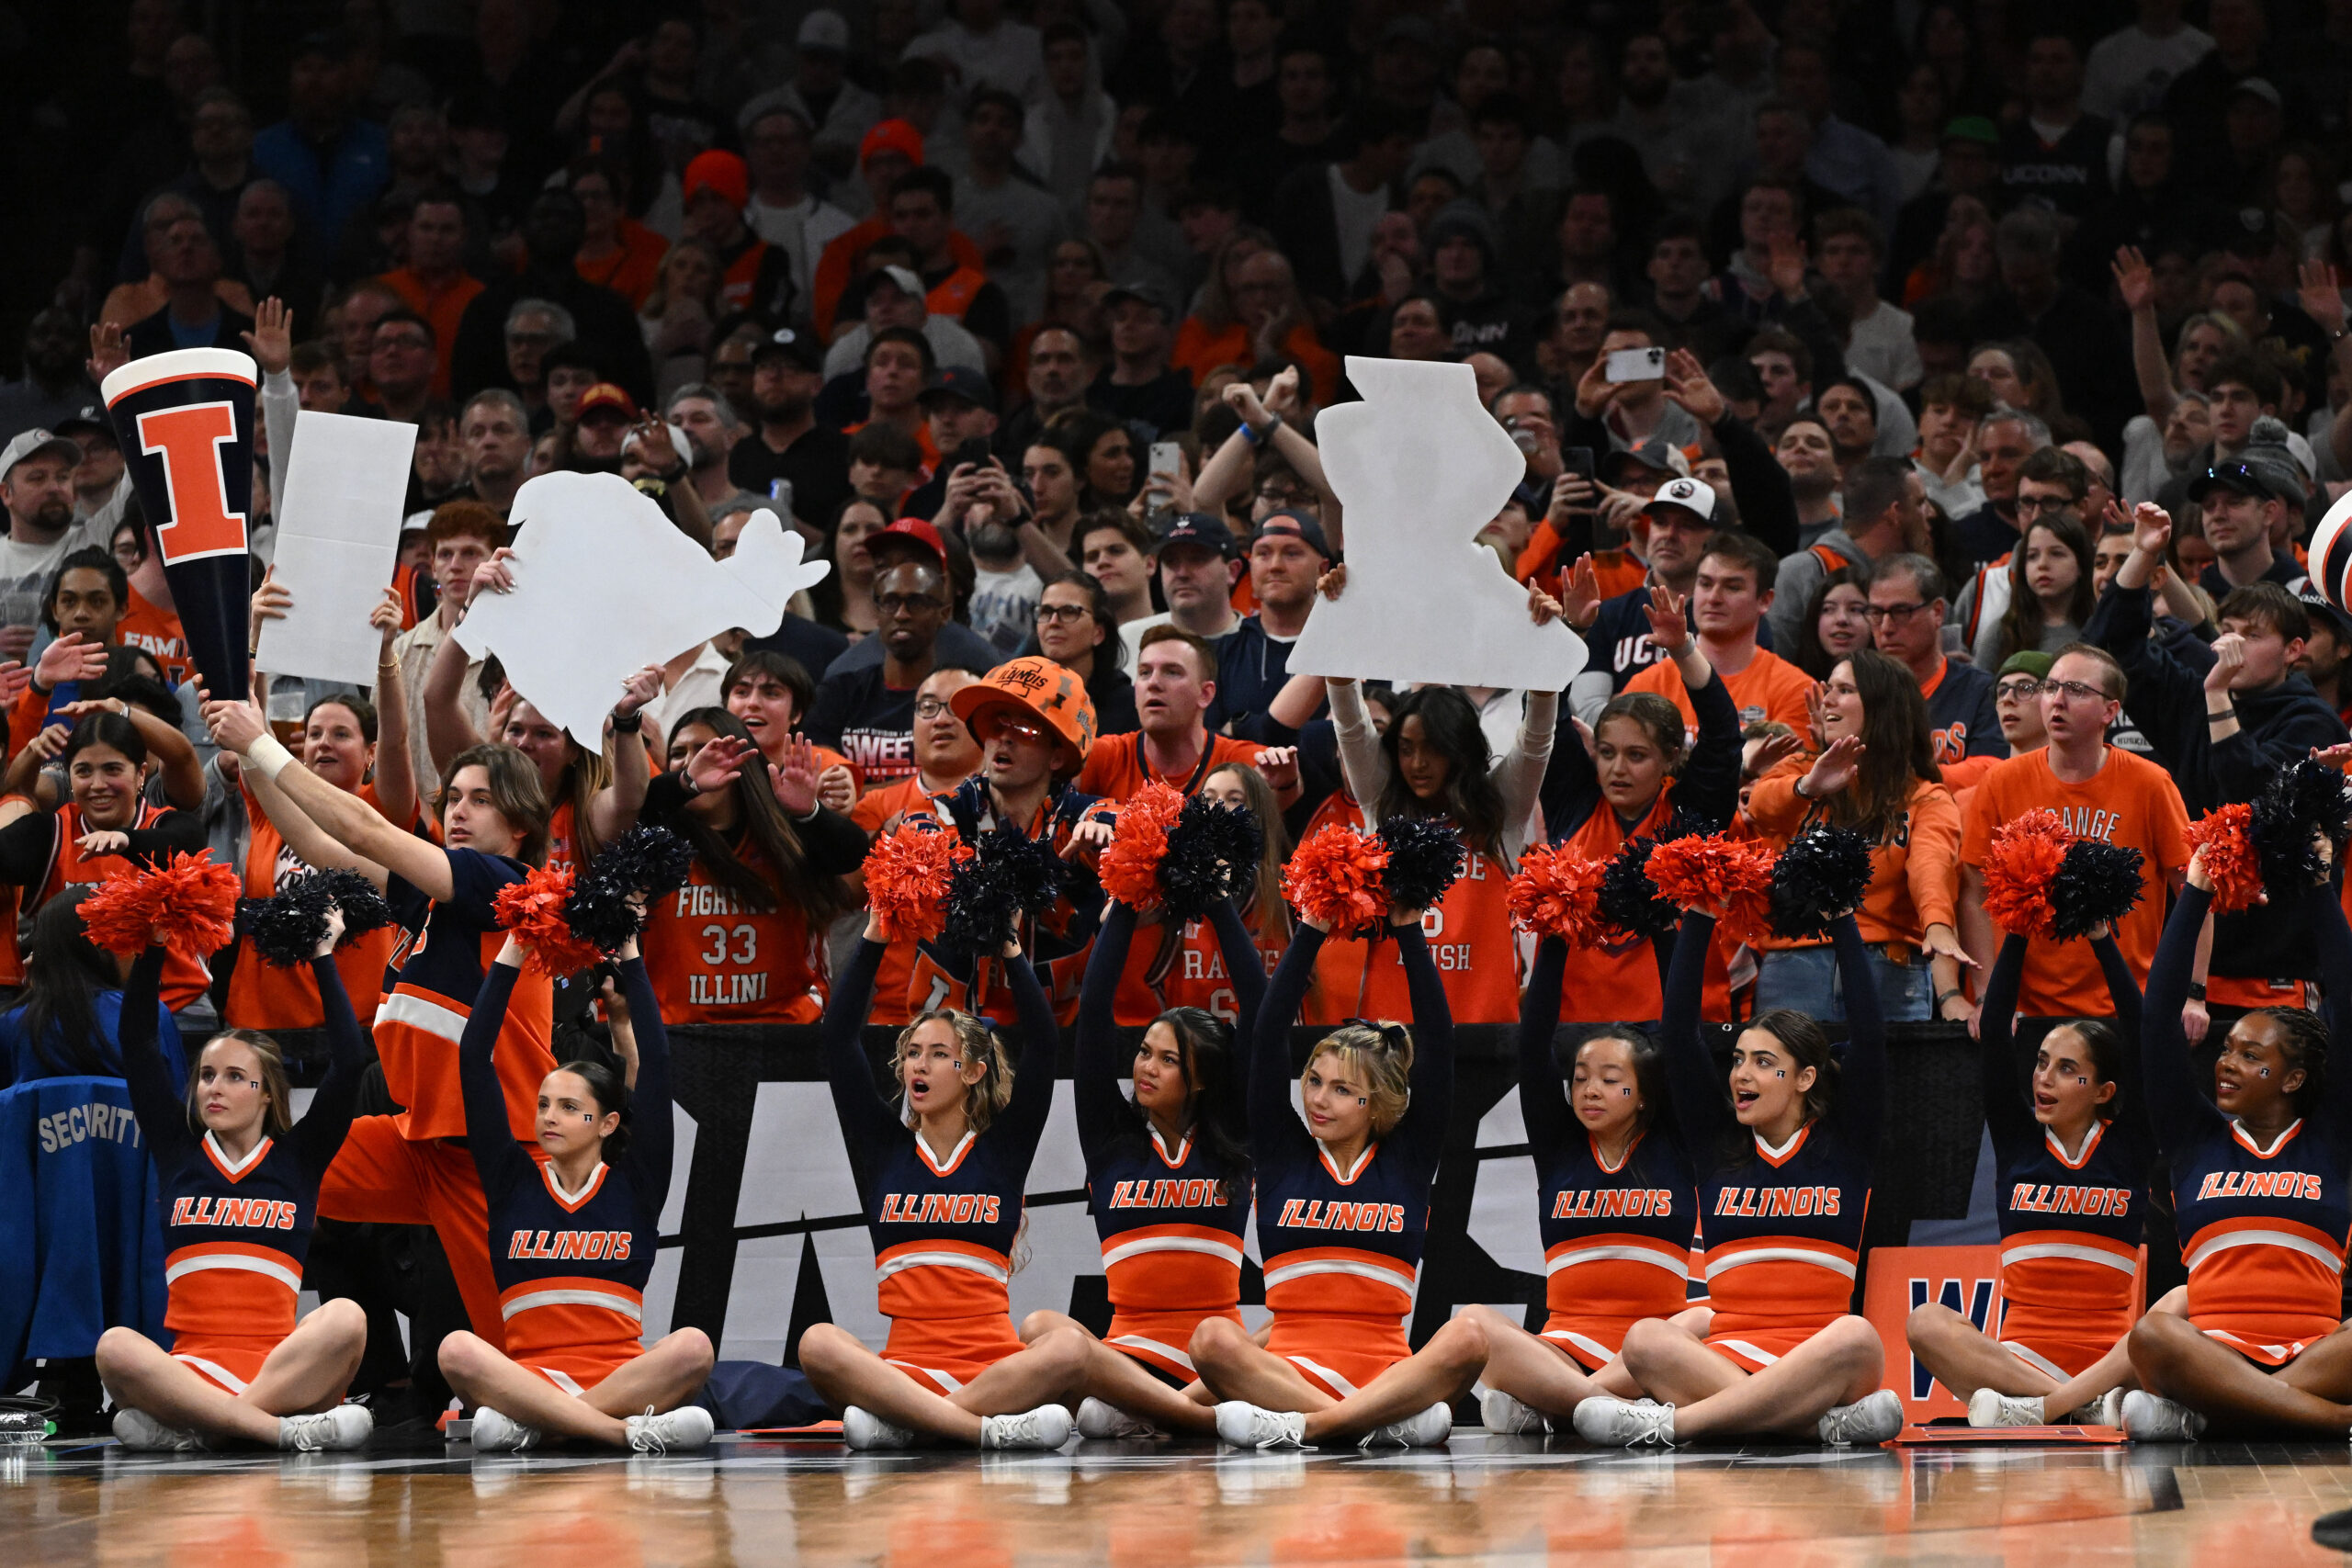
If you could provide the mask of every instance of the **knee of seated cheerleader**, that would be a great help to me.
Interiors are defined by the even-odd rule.
[[[1032,1343],[1055,1330],[1067,1325],[1069,1321],[1065,1314],[1047,1309],[1038,1309],[1025,1315],[1019,1324],[1018,1336],[1025,1343]]]
[[[306,1325],[313,1320],[321,1321],[322,1331],[364,1341],[368,1327],[366,1312],[356,1300],[347,1296],[327,1299],[304,1320]]]
[[[1458,1315],[1445,1323],[1432,1338],[1430,1349],[1442,1351],[1448,1363],[1462,1369],[1473,1369],[1483,1365],[1489,1352],[1489,1339],[1485,1325],[1464,1315]]]
[[[1906,1317],[1906,1339],[1915,1346],[1922,1337],[1939,1337],[1950,1329],[1952,1324],[1960,1320],[1957,1314],[1938,1303],[1928,1302],[1913,1308]]]
[[[715,1362],[715,1350],[707,1334],[701,1329],[690,1326],[673,1330],[667,1339],[681,1346],[679,1354],[698,1364],[706,1373]]]
[[[1227,1361],[1246,1347],[1254,1348],[1255,1342],[1242,1327],[1225,1318],[1211,1317],[1203,1320],[1197,1326],[1188,1344],[1188,1353],[1196,1363]]]
[[[2150,1311],[2134,1323],[2127,1337],[2127,1352],[2134,1369],[2144,1376],[2162,1371],[2176,1363],[2183,1345],[2183,1331],[2193,1337],[2197,1332],[2185,1317],[2168,1312]]]
[[[1846,1315],[1822,1330],[1822,1337],[1838,1355],[1843,1362],[1857,1369],[1883,1364],[1884,1348],[1875,1327],[1866,1319]]]
[[[103,1382],[130,1364],[135,1357],[143,1337],[129,1327],[118,1326],[107,1329],[96,1343],[95,1352],[96,1367]]]
[[[1075,1378],[1080,1374],[1089,1358],[1090,1348],[1084,1336],[1076,1327],[1065,1326],[1052,1329],[1027,1346],[1028,1353],[1044,1359],[1057,1374]]]
[[[1621,1356],[1629,1367],[1642,1360],[1654,1358],[1663,1352],[1677,1339],[1686,1339],[1690,1337],[1667,1319],[1642,1318],[1630,1325],[1621,1346]]]
[[[458,1331],[445,1337],[438,1348],[436,1361],[444,1376],[455,1380],[462,1380],[479,1371],[485,1364],[486,1343],[467,1331]]]

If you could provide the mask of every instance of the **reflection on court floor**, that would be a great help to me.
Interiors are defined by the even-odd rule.
[[[2309,1543],[2311,1517],[2352,1501],[2352,1463],[2342,1445],[1871,1451],[1721,1448],[1631,1455],[1462,1431],[1446,1450],[1374,1456],[1344,1451],[1262,1456],[1105,1443],[1052,1455],[851,1455],[826,1446],[723,1439],[703,1457],[617,1460],[570,1454],[473,1460],[465,1448],[368,1455],[135,1457],[100,1447],[49,1449],[0,1459],[0,1562],[225,1568],[390,1563],[617,1568],[746,1562],[934,1568],[1293,1564],[1623,1562],[1799,1568],[1864,1562],[2240,1564],[2251,1568],[2338,1561]]]

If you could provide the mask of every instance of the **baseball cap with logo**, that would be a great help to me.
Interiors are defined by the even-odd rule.
[[[44,429],[36,428],[20,433],[0,451],[0,479],[5,479],[15,468],[38,455],[53,454],[74,465],[79,465],[83,456],[78,444],[69,438]]]
[[[1162,552],[1179,546],[1200,547],[1210,551],[1222,558],[1231,559],[1237,552],[1237,543],[1231,531],[1221,518],[1204,513],[1183,513],[1175,515],[1160,537],[1159,547]]]
[[[966,366],[944,366],[928,383],[919,396],[918,402],[927,408],[937,402],[951,399],[958,400],[993,413],[999,408],[993,389],[985,374]]]
[[[930,520],[916,516],[901,516],[866,542],[870,557],[884,540],[901,540],[924,552],[944,571],[947,567],[947,555],[944,543],[936,526]]]
[[[1096,716],[1091,698],[1074,671],[1043,656],[1025,656],[998,666],[978,682],[960,688],[949,697],[951,710],[977,731],[976,716],[989,707],[1012,707],[1046,725],[1072,754],[1066,771],[1074,773],[1090,750],[1096,734]]]
[[[1687,477],[1690,472],[1688,459],[1680,449],[1662,437],[1653,434],[1630,447],[1619,449],[1610,454],[1604,464],[1604,475],[1613,475],[1622,471],[1628,464],[1639,464],[1655,471]]]
[[[1658,489],[1645,513],[1653,514],[1661,507],[1676,508],[1692,514],[1702,523],[1713,523],[1718,500],[1714,488],[1702,480],[1687,477],[1679,477],[1667,482]]]
[[[845,55],[850,51],[851,34],[848,23],[839,13],[831,9],[817,9],[808,13],[800,22],[796,39],[797,46],[800,51]]]
[[[823,350],[813,335],[783,326],[775,330],[770,338],[756,344],[752,352],[752,363],[755,367],[769,359],[784,359],[809,372],[821,372]]]
[[[1317,520],[1305,512],[1292,508],[1285,508],[1270,513],[1257,525],[1250,534],[1251,543],[1269,537],[1295,537],[1301,539],[1328,561],[1335,558]]]
[[[894,152],[918,166],[923,164],[924,139],[919,128],[902,118],[880,120],[865,133],[859,149],[859,164],[861,168],[879,152]]]
[[[616,414],[625,422],[633,423],[639,418],[639,411],[629,394],[620,387],[609,382],[599,382],[591,387],[582,395],[577,414],[578,422],[585,423],[597,415]]]

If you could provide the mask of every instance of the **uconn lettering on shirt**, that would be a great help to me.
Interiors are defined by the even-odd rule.
[[[1227,1185],[1222,1179],[1157,1179],[1119,1181],[1115,1184],[1109,1206],[1114,1209],[1131,1208],[1222,1208],[1230,1202]]]
[[[1671,1189],[1565,1190],[1556,1193],[1549,1218],[1560,1220],[1658,1217],[1669,1216],[1674,1213]]]
[[[1834,1186],[1804,1186],[1800,1187],[1724,1188],[1720,1191],[1713,1213],[1718,1216],[1776,1218],[1815,1215],[1836,1216],[1840,1213],[1841,1189]]]
[[[2196,1200],[2256,1198],[2319,1201],[2323,1200],[2323,1180],[2318,1175],[2290,1171],[2252,1171],[2233,1170],[2210,1172],[2202,1179]]]
[[[171,1224],[232,1228],[294,1229],[297,1224],[297,1205],[291,1201],[205,1195],[178,1197],[173,1206]]]
[[[1406,1228],[1405,1211],[1402,1205],[1293,1198],[1285,1201],[1277,1223],[1278,1228],[1402,1233]]]
[[[885,1196],[878,1218],[878,1224],[996,1224],[1000,1217],[1000,1198],[992,1194],[893,1193]]]
[[[513,1232],[507,1257],[511,1259],[626,1261],[630,1254],[633,1234],[628,1231],[535,1231],[525,1229]]]
[[[2124,1216],[2131,1211],[2132,1192],[2125,1189],[2063,1186],[2025,1182],[2015,1184],[2008,1207],[2014,1212],[2084,1216]]]

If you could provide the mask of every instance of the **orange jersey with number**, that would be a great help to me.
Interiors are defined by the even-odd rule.
[[[1147,1025],[1170,1008],[1194,1007],[1245,1030],[1250,1022],[1239,1017],[1237,996],[1214,927],[1204,919],[1185,921],[1171,941],[1167,925],[1139,926],[1114,1001],[1114,1022],[1125,1027]],[[1288,936],[1279,928],[1270,933],[1250,911],[1243,914],[1265,972],[1270,976],[1288,946]]]
[[[766,910],[755,909],[734,889],[718,881],[699,856],[695,860],[686,883],[653,905],[641,945],[664,1023],[809,1023],[819,1020],[830,989],[823,944],[797,905],[785,897],[749,833],[733,847],[737,855],[770,886],[775,904]]]
[[[248,944],[232,971],[223,1023],[260,1031],[320,1027],[324,1022],[316,978],[308,966],[279,968],[266,962]],[[346,942],[335,953],[335,964],[361,1028],[371,1027],[382,987],[382,982],[401,933],[390,924]],[[310,868],[289,847],[241,778],[250,833],[243,882],[244,897],[271,897],[283,876]],[[363,784],[356,796],[382,815],[382,806],[372,784]]]

